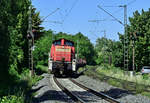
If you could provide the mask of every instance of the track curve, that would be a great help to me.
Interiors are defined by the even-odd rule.
[[[111,103],[121,103],[115,99],[104,94],[105,93],[98,92],[83,85],[70,78],[69,80],[73,82],[75,84],[87,91],[90,92],[99,97],[106,100],[107,101]]]

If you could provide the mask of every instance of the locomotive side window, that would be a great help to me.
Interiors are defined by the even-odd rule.
[[[65,45],[70,46],[74,46],[72,42],[68,41],[65,41]]]
[[[61,45],[61,41],[56,41],[55,40],[54,45]]]

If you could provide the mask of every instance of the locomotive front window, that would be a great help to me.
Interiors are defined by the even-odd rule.
[[[65,45],[69,46],[73,46],[73,43],[69,41],[65,41]]]
[[[54,45],[61,45],[61,41],[56,41],[55,40]]]

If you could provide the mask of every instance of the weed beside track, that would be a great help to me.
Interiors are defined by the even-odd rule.
[[[88,67],[88,70],[84,72],[84,74],[91,77],[95,79],[97,79],[104,82],[108,82],[107,83],[116,87],[120,87],[119,88],[127,90],[135,94],[141,94],[149,97],[150,99],[150,85],[146,85],[137,83],[138,82],[133,82],[125,80],[119,78],[115,78],[110,76],[106,76],[106,75],[102,73],[97,71],[97,67],[91,66],[92,67]]]

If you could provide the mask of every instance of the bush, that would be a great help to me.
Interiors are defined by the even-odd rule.
[[[26,82],[25,83],[27,82],[27,86],[30,87],[31,87],[37,82],[43,78],[42,76],[37,76],[35,72],[34,78],[33,76],[32,78],[30,75],[30,70],[28,69],[24,69],[21,75],[20,76],[22,83]]]
[[[14,77],[14,80],[18,80],[19,76],[18,72],[16,71],[18,70],[16,70],[14,65],[11,65],[9,70],[9,74]]]
[[[42,61],[38,61],[37,64],[38,65],[43,65],[49,62],[45,60],[40,60]],[[47,58],[47,60],[48,60],[48,59]]]
[[[18,96],[18,97],[14,95],[10,95],[8,96],[4,96],[0,99],[0,103],[24,103],[24,101],[22,100],[24,100],[22,96]]]
[[[147,74],[143,74],[142,76],[144,80],[145,80],[149,79],[149,75]]]
[[[37,65],[36,68],[37,72],[36,73],[40,72],[39,71],[43,73],[48,73],[48,66],[41,65]]]

